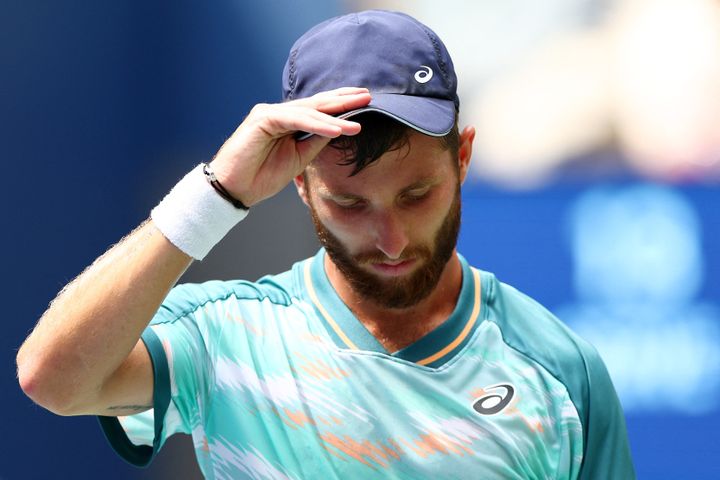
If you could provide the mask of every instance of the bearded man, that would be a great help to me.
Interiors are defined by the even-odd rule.
[[[129,462],[145,466],[173,433],[192,434],[199,467],[207,478],[339,479],[343,478],[634,479],[623,415],[615,392],[599,355],[536,302],[470,265],[455,249],[461,218],[460,188],[467,175],[475,132],[472,126],[458,129],[457,79],[447,49],[431,29],[405,14],[383,11],[365,11],[328,20],[308,31],[292,47],[283,75],[284,103],[255,106],[210,164],[201,164],[187,174],[151,213],[151,219],[122,240],[61,291],[17,354],[21,387],[35,402],[60,415],[96,415],[113,447]],[[296,263],[289,271],[253,282],[239,281],[173,286],[193,260],[202,258],[257,203],[276,194],[291,181],[309,210],[323,248],[313,257]]]

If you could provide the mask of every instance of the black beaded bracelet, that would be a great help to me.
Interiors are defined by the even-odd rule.
[[[211,169],[209,163],[203,163],[203,172],[206,178],[210,184],[216,191],[216,192],[235,207],[239,209],[245,210],[249,210],[249,207],[239,200],[233,197],[222,185],[217,179],[214,173]]]

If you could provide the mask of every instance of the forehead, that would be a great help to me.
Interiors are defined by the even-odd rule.
[[[402,188],[415,182],[436,178],[441,179],[454,173],[450,150],[443,148],[440,138],[428,136],[417,132],[410,132],[407,145],[398,149],[387,152],[374,162],[368,165],[354,176],[350,176],[354,168],[354,164],[342,165],[345,158],[344,152],[330,146],[324,148],[314,161],[309,165],[306,171],[308,176],[317,186],[321,185],[329,190],[363,188],[367,187],[376,188],[396,186]]]

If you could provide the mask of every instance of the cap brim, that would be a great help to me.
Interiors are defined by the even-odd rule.
[[[378,112],[386,115],[424,134],[438,137],[446,135],[454,127],[456,111],[455,103],[451,100],[396,94],[372,93],[372,101],[365,107],[340,114],[338,118],[347,119],[365,112]],[[306,132],[298,132],[295,137],[299,140],[303,140],[314,135]]]

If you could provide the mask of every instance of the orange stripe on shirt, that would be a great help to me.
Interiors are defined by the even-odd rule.
[[[307,286],[309,296],[322,315],[338,336],[346,345],[348,347],[355,350],[359,350],[359,349],[342,330],[329,313],[328,313],[320,302],[313,285],[310,273],[310,267],[312,262],[308,261],[305,266],[304,273],[304,279]]]
[[[417,362],[420,365],[427,365],[441,358],[449,353],[462,343],[472,329],[476,321],[480,311],[480,289],[481,283],[478,271],[473,268],[474,288],[474,302],[473,309],[465,326],[459,335],[448,345],[436,353]]]

